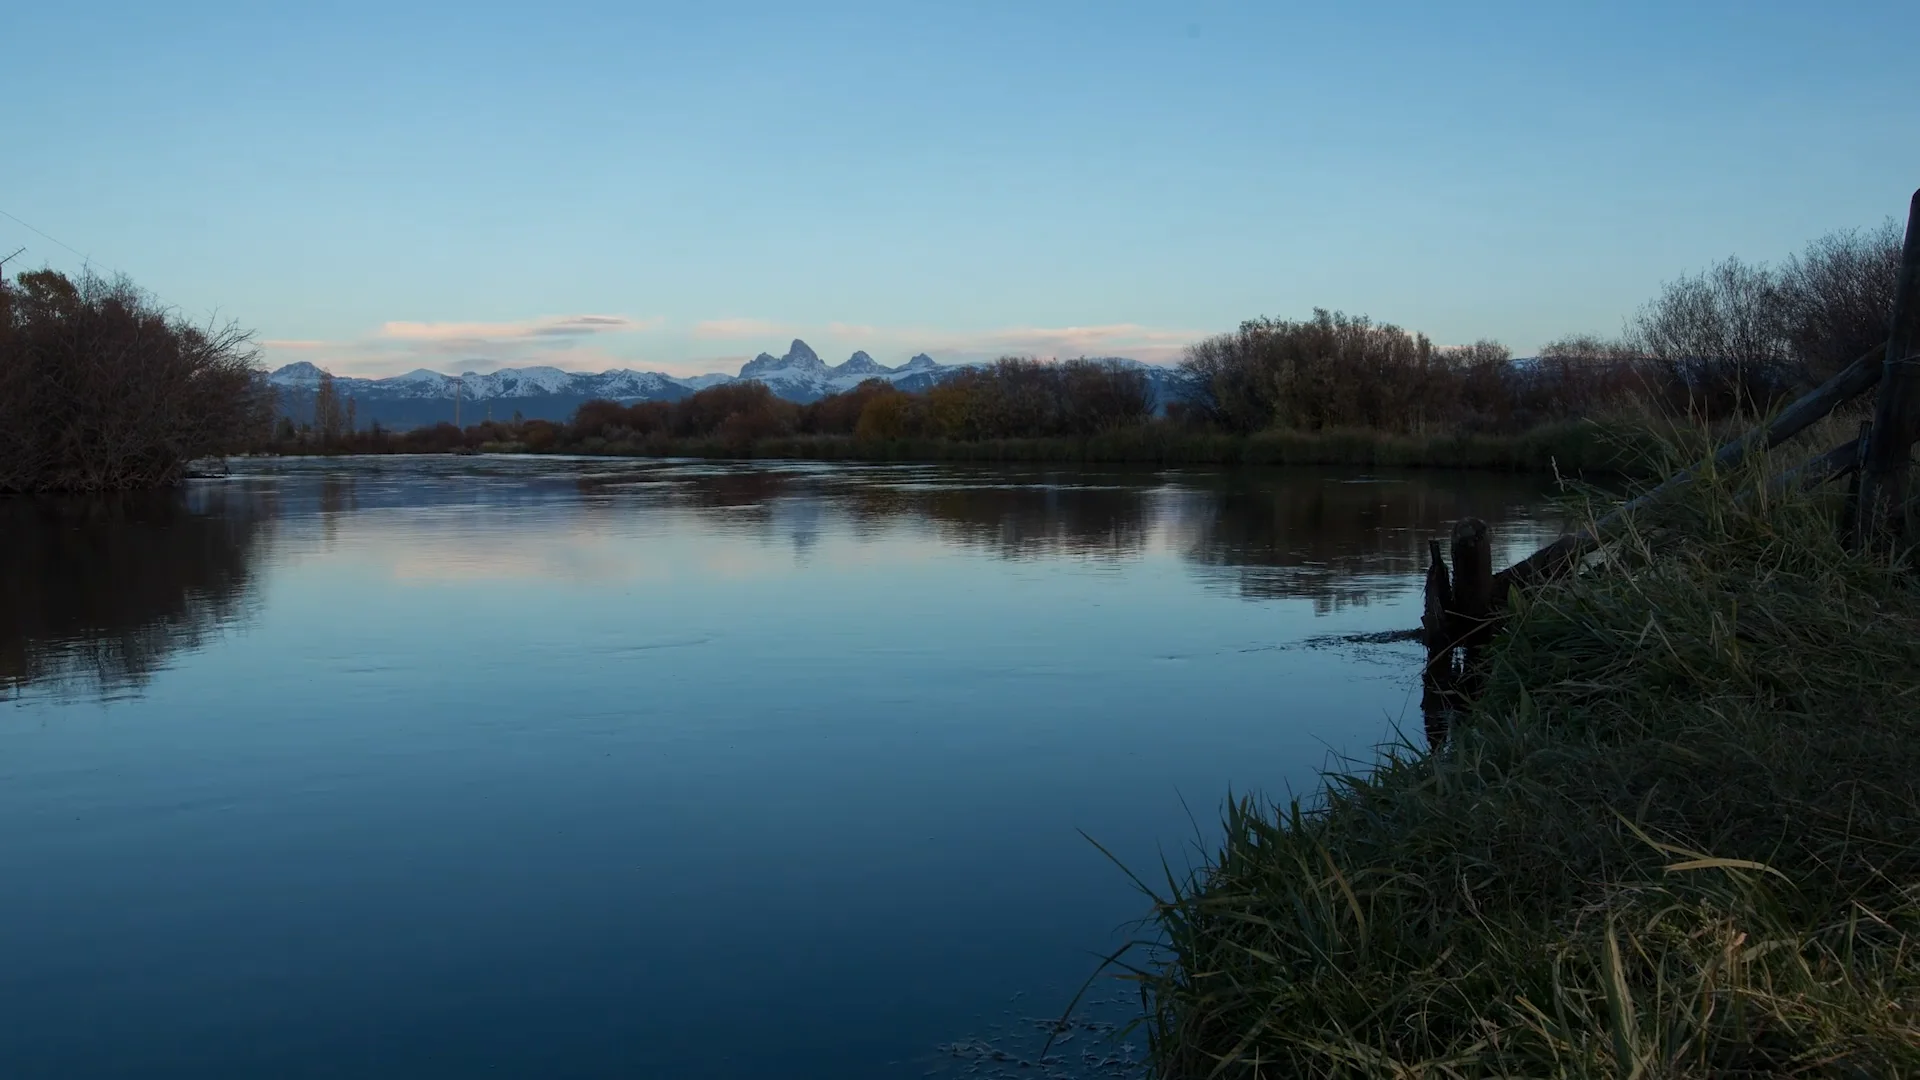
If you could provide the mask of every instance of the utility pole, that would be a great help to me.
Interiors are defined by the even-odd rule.
[[[454,423],[457,429],[460,425],[460,399],[463,382],[462,377],[457,376],[453,378],[454,392]]]

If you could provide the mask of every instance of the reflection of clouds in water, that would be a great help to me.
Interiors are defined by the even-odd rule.
[[[406,528],[380,539],[397,576],[410,580],[645,581],[707,576],[726,581],[777,576],[803,566],[856,566],[982,553],[1009,561],[1066,558],[1115,562],[1156,554],[1178,556],[1206,582],[1252,599],[1305,598],[1323,613],[1414,588],[1425,562],[1425,541],[1463,515],[1488,518],[1511,547],[1523,548],[1544,531],[1531,518],[1541,495],[1532,481],[1490,474],[1430,474],[1401,479],[1363,478],[1326,470],[1187,472],[1045,468],[635,462],[622,467],[597,460],[569,475],[549,461],[538,475],[466,477],[466,489],[425,488],[428,497],[461,497],[467,504],[439,514],[410,508]],[[321,501],[333,505],[365,494],[335,492]],[[483,480],[497,490],[474,492]]]
[[[787,535],[796,559],[804,562],[808,554],[819,542],[827,511],[823,500],[816,498],[781,498],[771,505],[770,528]]]
[[[848,521],[819,498],[783,498],[764,505],[598,507],[591,513],[562,502],[535,514],[503,514],[481,506],[434,514],[368,513],[335,526],[330,543],[316,556],[344,566],[356,566],[410,586],[495,583],[624,584],[694,580],[741,581],[792,576],[798,564],[843,567],[922,562],[939,554],[900,521],[866,534],[856,534]]]
[[[61,681],[136,688],[175,651],[244,616],[259,560],[280,566],[318,560],[415,587],[515,582],[588,586],[751,581],[961,558],[1075,562],[1110,567],[1145,557],[1176,558],[1205,584],[1254,600],[1304,598],[1322,613],[1418,590],[1428,541],[1464,515],[1488,519],[1509,554],[1520,554],[1551,531],[1535,516],[1544,494],[1532,480],[1491,474],[1435,473],[1365,484],[1329,470],[1223,472],[1061,468],[757,464],[425,458],[249,463],[256,475],[190,486],[183,496],[151,504],[82,502],[10,501],[0,533],[0,585],[11,602],[0,616],[0,686]]]
[[[461,582],[545,581],[581,583],[599,582],[608,583],[666,578],[669,568],[643,560],[632,559],[598,541],[576,536],[567,536],[505,550],[471,551],[444,551],[438,543],[414,549],[392,549],[384,564],[394,579],[404,584],[431,584]]]

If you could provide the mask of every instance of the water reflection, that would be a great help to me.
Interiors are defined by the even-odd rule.
[[[1305,599],[1322,615],[1418,587],[1426,538],[1468,515],[1487,519],[1512,548],[1526,547],[1550,530],[1539,518],[1542,490],[1530,480],[1482,474],[1410,474],[1381,478],[1336,471],[1206,471],[771,464],[741,465],[541,459],[410,459],[265,462],[226,482],[199,484],[183,495],[146,499],[0,501],[0,585],[13,600],[0,617],[0,693],[35,683],[108,696],[138,691],[173,652],[197,647],[213,629],[245,616],[256,561],[271,548],[281,560],[354,542],[401,577],[638,579],[686,572],[659,554],[675,542],[739,570],[784,556],[800,567],[826,549],[856,561],[879,558],[881,549],[972,552],[1003,560],[1088,559],[1117,562],[1158,555],[1174,559],[1207,584],[1251,600]]]
[[[1339,473],[707,463],[474,457],[238,462],[236,475],[161,501],[0,503],[0,740],[0,879],[32,886],[0,891],[0,1076],[657,1076],[861,1080],[1018,1067],[992,1055],[1038,1051],[1025,1018],[1056,1016],[1143,902],[1087,836],[1134,868],[1188,852],[1217,792],[1307,790],[1333,755],[1357,755],[1418,723],[1418,645],[1354,645],[1352,635],[1419,622],[1418,534],[1471,511],[1517,542],[1537,527],[1537,492],[1500,477]],[[1124,1023],[1134,998],[1106,992],[1089,1021]],[[1097,1040],[1090,1029],[1059,1053],[1070,1062]],[[1028,1069],[1074,1080],[1103,1072]]]
[[[37,682],[60,694],[114,696],[139,690],[178,650],[196,647],[219,627],[244,615],[253,582],[252,568],[270,506],[261,493],[214,488],[192,493],[74,499],[0,499],[0,634],[0,698]]]
[[[1185,513],[1196,531],[1187,556],[1218,580],[1232,583],[1245,596],[1257,598],[1308,598],[1321,613],[1364,604],[1385,585],[1397,591],[1418,580],[1425,571],[1428,538],[1445,534],[1453,521],[1474,516],[1495,524],[1508,545],[1530,546],[1544,532],[1533,511],[1543,496],[1540,488],[1527,480],[1498,475],[1347,477],[1323,473],[1280,484],[1256,474],[1204,476],[1191,491]]]
[[[921,518],[932,525],[945,542],[985,550],[1003,559],[1031,559],[1062,555],[1119,559],[1138,554],[1148,545],[1156,486],[1140,483],[1114,484],[1101,477],[1056,477],[1025,484],[956,482],[905,488],[894,508],[895,515]]]

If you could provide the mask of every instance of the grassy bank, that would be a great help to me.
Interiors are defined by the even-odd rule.
[[[1568,421],[1516,435],[1407,435],[1365,430],[1269,431],[1246,436],[1192,429],[1161,423],[1138,425],[1091,436],[970,440],[935,438],[876,439],[841,435],[791,435],[745,441],[660,436],[644,439],[610,440],[596,436],[552,446],[555,451],[616,456],[667,456],[742,459],[767,458],[893,462],[1070,462],[1103,463],[1474,468],[1516,471],[1557,469],[1566,474],[1605,474],[1631,471],[1641,463],[1631,448],[1635,440],[1627,425]],[[531,447],[515,440],[482,444],[482,450],[525,451]]]
[[[1167,950],[1147,981],[1154,1046],[1170,1077],[1364,1077],[1895,1076],[1920,1074],[1920,593],[1910,572],[1843,551],[1834,539],[1832,506],[1811,498],[1757,499],[1758,471],[1708,484],[1658,532],[1645,520],[1613,564],[1530,597],[1493,653],[1487,692],[1440,753],[1404,748],[1362,773],[1331,776],[1316,803],[1274,806],[1243,800],[1229,810],[1224,845],[1207,867],[1163,897],[1157,911]],[[1653,551],[1647,535],[1686,535]]]

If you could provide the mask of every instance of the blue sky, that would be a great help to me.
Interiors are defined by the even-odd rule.
[[[1565,332],[1610,332],[1664,280],[1731,254],[1776,259],[1819,234],[1900,214],[1920,177],[1920,99],[1896,41],[1913,22],[1907,3],[1181,3],[161,4],[7,4],[0,14],[0,74],[7,96],[0,207],[199,318],[216,313],[255,328],[273,364],[301,358],[359,375],[549,362],[570,369],[716,370],[803,336],[832,362],[861,347],[890,364],[924,349],[945,360],[1012,352],[1175,359],[1182,344],[1256,315],[1301,316],[1320,306],[1368,313],[1452,343],[1495,336],[1523,352]],[[77,268],[79,256],[0,216],[0,254],[25,244],[22,264]]]

